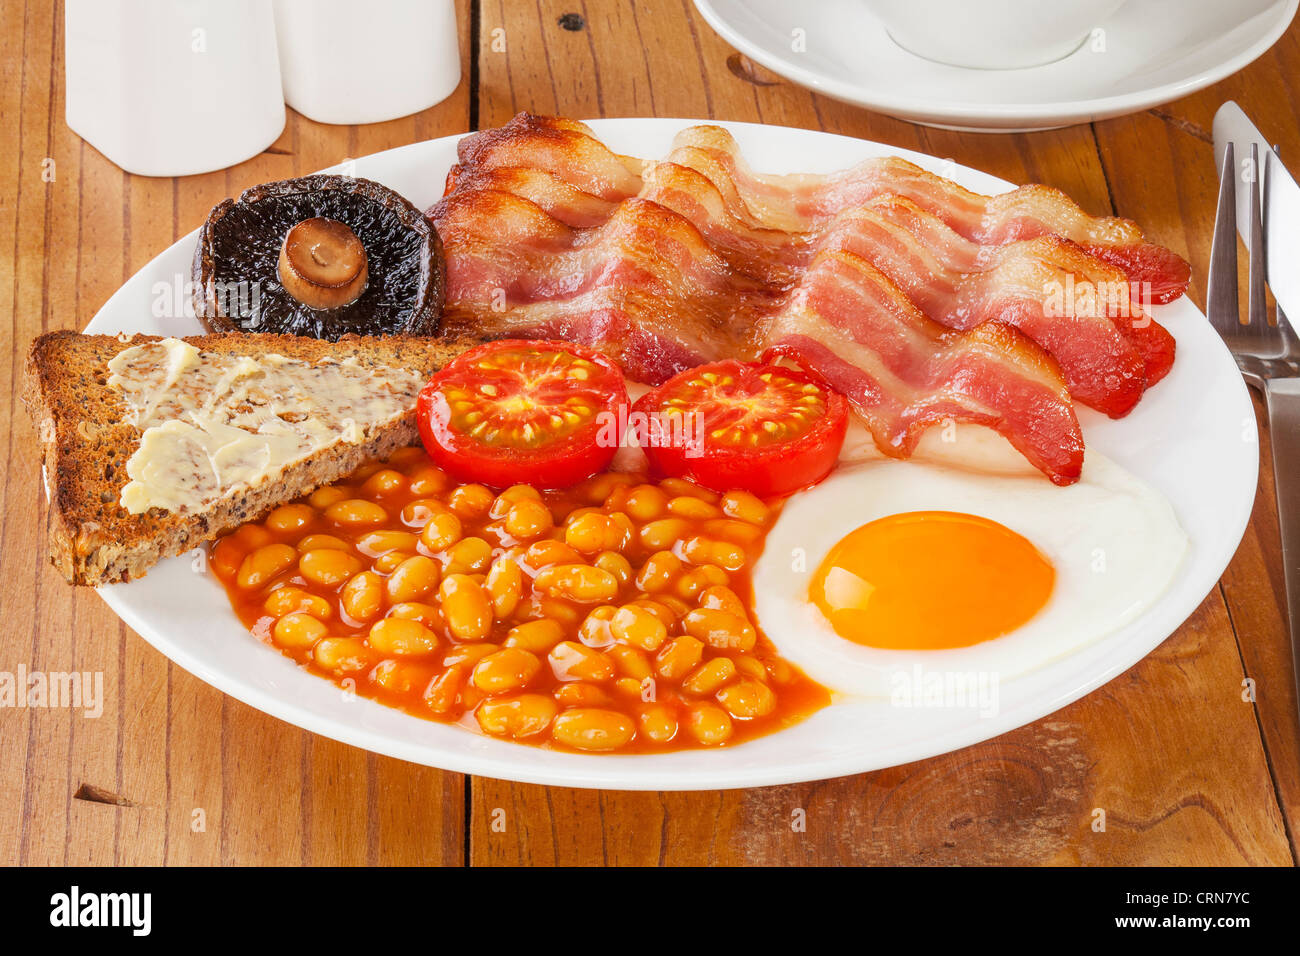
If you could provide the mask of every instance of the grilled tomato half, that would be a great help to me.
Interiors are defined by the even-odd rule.
[[[656,475],[685,477],[714,490],[744,489],[762,497],[785,495],[818,482],[834,468],[847,432],[848,400],[817,378],[792,368],[727,360],[700,366],[680,373],[641,397],[634,405],[629,419]]]
[[[461,480],[481,483],[497,489],[524,482],[543,488],[565,488],[606,468],[618,449],[628,414],[628,397],[620,368],[605,355],[582,346],[560,341],[499,340],[463,353],[433,376],[420,393],[417,405],[418,424],[425,448],[436,464]]]

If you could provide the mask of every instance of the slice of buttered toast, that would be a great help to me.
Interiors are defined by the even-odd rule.
[[[62,330],[37,337],[28,356],[23,397],[36,426],[50,513],[49,556],[70,583],[93,586],[136,579],[162,558],[180,554],[287,501],[343,477],[371,457],[382,457],[418,439],[414,416],[415,394],[431,373],[478,342],[409,336],[345,337],[336,342],[272,334],[227,334],[168,339],[152,336],[88,335]]]

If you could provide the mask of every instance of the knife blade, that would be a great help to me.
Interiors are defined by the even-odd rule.
[[[1264,209],[1266,264],[1267,281],[1280,308],[1292,322],[1293,328],[1300,319],[1300,210],[1300,187],[1284,166],[1274,151],[1267,153],[1264,198]]]

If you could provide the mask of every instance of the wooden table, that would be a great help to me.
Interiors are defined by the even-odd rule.
[[[7,254],[0,263],[0,312],[6,314],[1,426],[8,459],[0,518],[0,669],[103,671],[106,708],[97,720],[64,710],[0,709],[0,863],[54,864],[711,864],[823,863],[1295,864],[1300,816],[1300,759],[1267,433],[1261,430],[1261,479],[1253,518],[1231,567],[1188,622],[1142,662],[1088,697],[1020,730],[955,753],[862,776],[759,790],[700,793],[628,793],[557,789],[463,776],[376,756],[297,729],[228,698],[163,658],[122,624],[93,592],[70,589],[43,560],[46,520],[32,426],[17,399],[21,361],[31,338],[44,330],[83,327],[115,289],[158,252],[199,225],[213,204],[252,184],[299,174],[382,149],[502,123],[520,109],[578,117],[657,116],[757,121],[859,136],[956,160],[1016,182],[1043,182],[1062,188],[1093,214],[1124,214],[1193,263],[1192,299],[1203,305],[1216,186],[1209,131],[1213,112],[1225,98],[1237,99],[1296,164],[1300,138],[1295,77],[1300,75],[1300,27],[1244,71],[1192,97],[1120,119],[1037,134],[968,135],[920,127],[818,97],[755,66],[719,40],[685,0],[459,1],[464,81],[450,100],[413,117],[357,128],[319,125],[291,112],[282,137],[262,154],[232,169],[175,180],[127,176],[64,125],[62,4],[6,0],[0,99],[0,217]],[[791,828],[801,808],[807,829]]]

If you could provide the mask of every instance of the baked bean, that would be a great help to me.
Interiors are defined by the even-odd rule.
[[[527,685],[540,670],[541,664],[536,655],[520,647],[505,648],[485,656],[474,667],[471,679],[478,688],[488,694],[496,694],[516,690]]]
[[[401,602],[391,606],[387,614],[387,618],[415,620],[432,629],[440,629],[443,625],[442,617],[438,608],[430,604],[417,602]]]
[[[734,591],[724,585],[715,585],[704,589],[697,598],[700,607],[725,611],[734,615],[739,618],[744,619],[747,613],[743,603]]]
[[[702,499],[691,495],[682,495],[668,501],[667,508],[670,513],[677,516],[697,520],[702,520],[720,517],[722,513],[717,507]]]
[[[752,547],[762,539],[764,534],[764,529],[760,526],[739,520],[728,518],[723,518],[704,522],[699,526],[706,536],[722,539],[736,545],[746,548]]]
[[[518,647],[534,653],[546,653],[564,637],[565,629],[559,622],[549,618],[543,618],[537,620],[525,622],[510,629],[503,646],[508,647]]]
[[[310,505],[317,510],[324,510],[336,503],[349,497],[350,490],[343,486],[327,486],[314,491],[308,498]]]
[[[680,680],[695,669],[703,659],[704,643],[690,636],[680,636],[665,644],[656,656],[655,665],[659,675],[668,680]]]
[[[392,574],[401,564],[414,555],[405,551],[392,551],[381,555],[374,560],[373,569],[383,574]]]
[[[664,602],[665,595],[657,595],[655,599],[641,598],[628,602],[626,606],[641,609],[648,612],[662,622],[666,630],[670,630],[675,626],[678,619],[678,614]]]
[[[670,549],[689,532],[691,525],[686,519],[674,517],[655,520],[642,526],[639,533],[639,539],[642,546],[648,549],[659,550]]]
[[[677,581],[674,588],[676,596],[686,601],[696,601],[701,593],[707,588],[727,584],[729,579],[725,571],[715,565],[708,564],[695,568],[681,576]]]
[[[504,523],[508,534],[521,541],[535,539],[550,531],[554,524],[553,518],[549,508],[539,500],[523,499],[513,503],[506,514]]]
[[[488,699],[481,702],[475,710],[475,717],[484,732],[496,736],[506,736],[518,739],[543,733],[558,713],[558,705],[554,699],[544,694],[525,693],[508,697]]]
[[[387,458],[387,463],[396,468],[402,468],[420,462],[428,462],[428,455],[421,445],[410,445],[396,450]]]
[[[724,494],[720,502],[721,511],[729,517],[741,520],[756,525],[764,525],[770,517],[770,509],[761,499],[749,492],[741,490],[734,490]]]
[[[440,582],[440,567],[434,560],[423,555],[415,555],[404,560],[391,574],[386,583],[386,588],[390,601],[395,602],[411,601],[422,597],[435,589]]]
[[[611,633],[615,640],[652,652],[658,650],[667,638],[667,628],[659,618],[645,608],[632,605],[625,605],[616,612],[610,622]]]
[[[481,537],[474,536],[463,538],[446,550],[446,560],[444,571],[449,574],[462,574],[474,572],[486,572],[492,560],[492,545]]]
[[[384,508],[374,502],[363,499],[350,498],[342,500],[328,506],[324,512],[327,519],[337,524],[354,527],[379,525],[388,521],[388,515]]]
[[[631,488],[623,504],[623,509],[633,520],[644,523],[650,522],[663,517],[667,513],[668,497],[656,485],[642,484]]]
[[[394,694],[406,695],[418,688],[425,688],[437,672],[426,664],[394,659],[386,659],[376,665],[371,672],[370,680]]]
[[[502,554],[493,561],[486,576],[485,585],[491,601],[494,615],[498,620],[504,620],[513,614],[521,599],[523,592],[523,577],[516,555]]]
[[[409,487],[412,493],[423,496],[443,493],[452,483],[448,475],[430,463],[418,469],[411,475]]]
[[[605,653],[614,660],[620,672],[626,676],[631,678],[639,683],[653,676],[653,669],[646,653],[638,648],[630,645],[614,643],[605,648]]]
[[[235,580],[240,588],[250,590],[261,587],[280,574],[294,566],[298,557],[296,550],[288,544],[268,544],[258,548],[242,560]]]
[[[586,604],[606,602],[618,595],[619,581],[609,572],[590,565],[576,564],[549,566],[539,572],[534,580],[535,586],[555,596]]]
[[[450,574],[442,581],[439,591],[443,615],[450,631],[460,641],[481,641],[489,634],[493,620],[491,606],[483,589],[476,581],[464,574]]]
[[[299,571],[306,580],[323,587],[331,587],[342,584],[363,568],[360,560],[345,551],[329,548],[311,550],[301,554],[298,560]]]
[[[517,484],[507,488],[497,495],[490,506],[487,517],[498,520],[507,516],[513,505],[523,500],[540,501],[540,493],[534,488],[525,484]]]
[[[636,578],[636,585],[644,591],[651,593],[667,590],[681,574],[683,566],[681,560],[670,551],[660,550],[650,555],[643,564]]]
[[[764,684],[752,678],[745,678],[723,687],[715,693],[717,700],[731,716],[740,719],[749,719],[767,715],[775,709],[776,701],[775,694]]]
[[[674,623],[691,611],[691,606],[677,596],[667,593],[662,593],[655,596],[655,603],[665,607]]]
[[[627,487],[635,482],[635,477],[623,473],[613,472],[607,472],[593,477],[586,482],[582,489],[584,498],[592,504],[599,504],[605,502],[608,497],[616,491]]]
[[[312,550],[329,549],[348,551],[350,546],[341,539],[333,535],[325,534],[312,534],[300,540],[297,545],[297,551],[302,554]]]
[[[736,666],[729,657],[716,657],[702,664],[684,679],[682,683],[683,690],[701,696],[708,696],[715,693],[736,676]]]
[[[452,647],[443,657],[443,666],[452,666],[462,664],[473,665],[485,657],[501,649],[496,645],[491,643],[471,643]]]
[[[687,729],[696,740],[705,745],[716,745],[724,742],[732,736],[734,728],[731,717],[725,710],[713,704],[699,703],[690,706],[687,711],[686,722]]]
[[[779,658],[773,658],[764,663],[773,682],[779,684],[787,684],[794,680],[795,676],[794,672],[790,665],[785,661]]]
[[[370,628],[368,639],[370,646],[381,653],[408,656],[430,654],[437,649],[438,639],[432,630],[417,620],[394,618],[389,617],[376,622]]]
[[[581,563],[583,559],[581,554],[571,547],[563,542],[552,540],[543,540],[530,545],[524,553],[524,561],[532,570],[538,570],[552,565]]]
[[[678,729],[678,720],[674,709],[666,704],[655,703],[648,706],[640,712],[638,721],[641,734],[648,739],[657,743],[665,743],[673,739]]]
[[[613,641],[609,624],[618,609],[608,604],[591,610],[582,621],[579,631],[580,640],[586,645],[592,647],[604,647],[610,645]]]
[[[369,668],[373,661],[373,653],[362,638],[350,637],[324,637],[317,641],[312,650],[312,655],[316,663],[324,669],[338,673],[355,672]]]
[[[593,562],[595,566],[614,575],[620,585],[627,585],[632,578],[634,573],[630,561],[621,554],[613,551],[605,551],[596,556]]]
[[[443,503],[433,499],[422,498],[411,501],[404,505],[399,514],[401,522],[408,527],[422,530],[433,516],[440,513],[453,513]]]
[[[487,515],[495,498],[491,490],[480,484],[465,484],[457,487],[449,494],[447,505],[451,510],[464,520],[478,520]]]
[[[380,575],[372,571],[363,571],[350,579],[340,593],[340,604],[349,617],[357,621],[364,622],[370,621],[379,615],[383,608],[384,582]]]
[[[744,567],[747,559],[744,549],[732,543],[699,536],[692,536],[682,541],[681,550],[683,558],[693,564],[698,565],[713,564],[730,571],[737,571]]]
[[[282,534],[287,534],[301,532],[315,521],[317,514],[315,510],[308,505],[299,503],[283,505],[270,512],[265,519],[265,524],[270,530]]]
[[[228,536],[216,542],[211,549],[211,565],[214,571],[221,577],[228,580],[236,575],[239,566],[248,552],[241,543],[233,536]]]
[[[272,630],[274,640],[282,646],[292,648],[309,648],[328,633],[328,628],[316,618],[304,612],[293,612],[279,619]]]
[[[747,654],[740,654],[733,658],[739,673],[759,681],[766,681],[769,676],[766,668],[762,662],[756,658]]]
[[[360,537],[356,544],[357,550],[367,557],[374,558],[386,553],[394,551],[415,552],[417,547],[418,537],[412,532],[387,530],[370,532]]]
[[[602,688],[593,684],[581,682],[572,682],[557,687],[553,693],[553,698],[563,707],[598,707],[611,702],[610,695]]]
[[[630,521],[626,525],[613,517],[596,512],[589,512],[580,515],[567,522],[565,528],[565,543],[579,552],[589,554],[601,551],[618,551],[624,548],[630,539]]]
[[[434,512],[420,533],[420,542],[431,552],[441,552],[453,546],[462,539],[463,525],[459,517],[450,511]]]
[[[550,649],[548,660],[553,674],[559,681],[582,680],[599,682],[612,679],[615,675],[614,664],[605,654],[574,641],[562,641]]]
[[[384,469],[376,472],[366,479],[361,488],[362,495],[372,498],[393,495],[406,489],[408,482],[406,476],[396,470]]]
[[[383,468],[383,463],[378,461],[370,461],[359,466],[353,471],[349,477],[349,481],[356,483],[364,482],[368,478]]]
[[[433,713],[442,715],[450,713],[459,701],[462,688],[469,668],[464,665],[452,665],[439,676],[434,678],[427,687],[423,695],[424,702]]]
[[[666,478],[659,482],[658,487],[665,494],[671,496],[678,496],[687,495],[696,497],[710,504],[715,504],[719,501],[720,495],[682,478]]]
[[[303,612],[322,620],[328,620],[332,615],[332,609],[329,603],[322,598],[297,587],[287,586],[272,591],[264,603],[264,610],[269,614],[278,618],[294,612]]]
[[[616,711],[598,708],[575,708],[559,714],[552,723],[552,738],[559,743],[574,749],[589,751],[611,750],[628,744],[635,733],[635,726],[628,716]]]
[[[742,617],[723,610],[706,608],[697,608],[686,614],[681,623],[686,633],[715,648],[749,651],[756,645],[756,632],[752,625]]]

